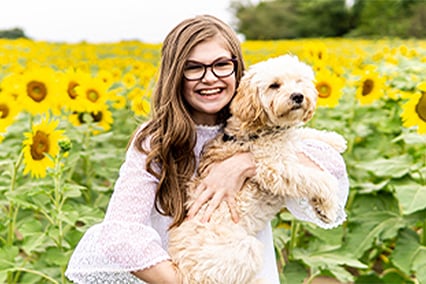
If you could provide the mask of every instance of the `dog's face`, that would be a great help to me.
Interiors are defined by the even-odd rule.
[[[236,95],[231,106],[231,113],[243,122],[251,121],[260,125],[277,126],[292,126],[305,123],[312,117],[315,110],[318,92],[315,87],[314,80],[314,74],[312,68],[304,63],[300,62],[297,57],[289,55],[284,55],[279,57],[269,59],[253,65],[249,68],[242,78]]]

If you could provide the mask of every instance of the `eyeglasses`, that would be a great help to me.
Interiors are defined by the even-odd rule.
[[[193,61],[188,61],[183,71],[183,75],[187,80],[192,81],[201,80],[205,75],[208,67],[210,67],[213,74],[218,78],[224,78],[229,76],[235,72],[237,65],[237,60],[233,58],[234,59],[225,59],[221,58],[208,65]]]

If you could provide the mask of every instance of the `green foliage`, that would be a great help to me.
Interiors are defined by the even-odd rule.
[[[349,26],[348,13],[345,7],[344,0],[323,0],[319,1],[305,0],[296,1],[280,0],[274,1],[262,1],[256,5],[244,5],[237,1],[233,1],[231,6],[238,20],[237,26],[237,30],[243,34],[248,39],[272,40],[276,39],[325,36],[333,37],[340,36],[347,32]]]
[[[385,36],[406,38],[415,37],[422,38],[426,37],[426,2],[422,0],[355,0],[353,6],[348,7],[345,0],[284,0],[262,1],[254,5],[248,2],[233,0],[230,5],[237,20],[236,29],[250,40],[267,40],[314,37],[338,37],[342,36],[375,37]]]
[[[68,121],[62,121],[62,127],[66,128],[70,141],[61,142],[63,155],[55,160],[56,168],[48,171],[48,176],[43,179],[33,179],[22,175],[20,150],[22,145],[10,142],[22,139],[21,134],[28,124],[28,116],[24,115],[9,129],[8,138],[0,147],[9,151],[2,151],[2,162],[0,166],[0,192],[2,196],[0,203],[1,208],[0,217],[0,283],[68,283],[64,273],[73,249],[89,226],[102,221],[120,165],[124,158],[124,151],[131,133],[136,126],[135,120],[129,119],[129,111],[123,111],[115,121],[116,131],[93,135],[88,124],[78,128],[70,126]]]
[[[22,29],[18,28],[13,28],[15,29],[4,30],[0,30],[0,38],[12,39],[23,38],[27,38],[27,37]]]

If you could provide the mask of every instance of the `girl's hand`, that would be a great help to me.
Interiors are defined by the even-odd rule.
[[[214,163],[209,167],[207,176],[205,177],[197,188],[197,198],[188,212],[188,217],[192,219],[195,215],[204,204],[210,200],[210,203],[201,220],[203,222],[209,221],[212,214],[222,201],[223,200],[227,202],[231,215],[232,220],[236,223],[240,220],[235,205],[235,198],[236,194],[241,188],[245,180],[255,175],[256,173],[256,168],[254,158],[252,154],[248,152],[238,153],[223,161]]]

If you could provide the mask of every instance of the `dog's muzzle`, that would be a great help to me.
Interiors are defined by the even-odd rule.
[[[290,97],[290,98],[295,104],[299,104],[303,103],[304,99],[304,95],[300,93],[292,93]]]

